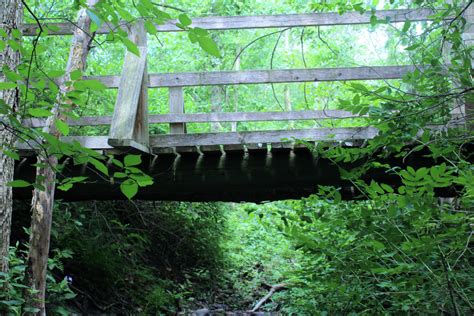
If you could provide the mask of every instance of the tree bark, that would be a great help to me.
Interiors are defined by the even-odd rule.
[[[234,108],[234,112],[238,112],[238,102],[239,96],[238,85],[234,85],[233,88],[233,98]],[[240,56],[239,54],[241,49],[238,45],[236,51],[237,57],[235,63],[235,70],[238,71],[240,70],[241,61]],[[231,125],[231,131],[236,133],[237,129],[237,122],[232,122]]]
[[[290,86],[289,84],[285,84],[284,89],[284,95],[285,111],[292,111],[292,105],[290,91]],[[285,32],[284,35],[284,39],[286,56],[286,60],[290,65],[290,49],[289,36],[289,32]],[[294,129],[294,121],[288,121],[288,129]]]
[[[220,86],[212,86],[211,91],[211,112],[214,113],[218,113],[222,112],[222,104],[223,102],[222,91]],[[212,122],[211,125],[211,132],[218,132],[222,131],[222,126],[220,122]]]
[[[50,237],[56,177],[56,168],[58,165],[58,158],[54,155],[50,155],[46,157],[38,156],[38,163],[45,167],[38,167],[36,173],[36,178],[42,180],[45,191],[34,189],[32,200],[32,212],[30,242],[27,273],[28,284],[36,293],[30,295],[28,299],[30,306],[34,307],[39,309],[38,315],[46,315],[45,304],[46,281],[47,265],[50,243]],[[61,114],[61,104],[66,93],[71,90],[71,86],[66,86],[65,82],[70,80],[70,74],[76,70],[84,70],[86,66],[86,60],[90,47],[91,37],[82,30],[89,30],[91,21],[86,12],[86,9],[79,10],[77,26],[73,37],[65,75],[59,86],[59,93],[55,104],[52,111],[53,114],[49,117],[44,131],[56,137],[60,135],[54,123],[56,119],[65,119]],[[88,5],[93,6],[98,0],[89,0]]]
[[[261,299],[260,299],[252,309],[250,312],[255,312],[269,299],[270,299],[273,294],[286,288],[286,284],[285,283],[281,283],[281,284],[272,285],[268,293]]]
[[[14,140],[14,135],[7,130],[4,126],[0,126],[0,230],[0,272],[8,272],[8,255],[10,240],[12,209],[12,188],[5,184],[13,180],[14,160],[3,153],[2,148],[8,148],[12,147]],[[19,29],[23,19],[23,8],[20,0],[0,0],[0,28],[4,30],[7,34],[7,39],[12,39],[11,33],[13,29]],[[8,47],[0,52],[0,70],[5,66],[14,71],[20,63],[20,53]],[[18,89],[12,89],[8,90],[0,90],[0,97],[13,112],[16,112],[19,106],[19,93]],[[0,73],[0,83],[5,81],[4,75]]]

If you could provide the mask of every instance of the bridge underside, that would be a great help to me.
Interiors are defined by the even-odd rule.
[[[339,187],[344,199],[357,199],[362,198],[360,194],[349,181],[342,180],[337,166],[327,159],[319,158],[305,148],[272,150],[260,149],[247,151],[207,152],[203,155],[196,152],[186,152],[179,155],[169,153],[156,156],[143,156],[142,170],[146,170],[154,179],[154,185],[141,188],[135,198],[143,200],[208,201],[242,201],[257,202],[301,198],[317,192],[318,185],[331,185]],[[68,191],[56,190],[56,198],[70,201],[91,200],[115,200],[126,199],[120,191],[119,184],[100,177],[83,167],[66,164],[64,176],[88,176],[86,183],[76,185]],[[399,158],[391,158],[385,161],[391,165],[421,167],[434,163],[424,157],[422,152],[412,153],[403,163]],[[35,156],[29,156],[16,166],[15,177],[32,181],[36,170],[31,165],[35,160]],[[380,169],[372,169],[362,177],[369,182],[373,179],[395,186],[399,185],[399,178]],[[14,189],[14,199],[31,199],[31,188]],[[438,193],[442,196],[451,196],[454,192],[447,190]]]

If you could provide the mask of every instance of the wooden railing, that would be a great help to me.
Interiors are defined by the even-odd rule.
[[[269,112],[201,113],[185,114],[184,106],[183,87],[199,86],[331,81],[399,79],[415,69],[413,65],[336,68],[235,71],[147,74],[147,37],[142,22],[132,26],[122,25],[130,34],[130,39],[136,43],[140,52],[140,58],[130,52],[126,53],[122,76],[97,76],[85,78],[101,81],[107,88],[118,89],[118,94],[113,116],[95,117],[83,117],[77,120],[67,121],[72,126],[90,126],[111,125],[109,136],[80,136],[74,137],[88,147],[96,149],[128,149],[132,148],[145,152],[151,152],[161,148],[208,146],[226,146],[282,143],[294,138],[314,141],[329,140],[333,141],[364,140],[377,136],[377,129],[370,127],[295,129],[293,130],[186,134],[186,123],[299,120],[348,119],[358,117],[349,112],[340,110]],[[352,11],[343,15],[335,13],[320,13],[293,15],[194,18],[192,25],[210,30],[223,30],[257,28],[318,26],[364,24],[370,23],[371,13],[361,14]],[[148,115],[147,88],[169,88],[169,114]],[[380,11],[376,13],[377,18],[393,22],[430,20],[431,11],[426,9],[419,10],[392,10]],[[149,136],[148,127],[149,123],[164,123],[170,125],[170,134]],[[73,33],[74,25],[56,22],[54,31],[49,32],[50,35],[64,35]],[[159,32],[182,31],[171,22],[156,26]],[[42,127],[46,121],[39,119],[27,119],[24,123],[33,127]],[[26,25],[23,30],[26,35],[35,35],[36,25]],[[110,32],[105,24],[98,30],[99,34]]]
[[[370,23],[371,13],[360,14],[359,12],[348,12],[341,15],[335,12],[319,13],[300,14],[278,15],[244,16],[229,16],[193,18],[191,26],[203,28],[209,30],[225,30],[246,29],[300,27],[309,26],[326,26],[366,24]],[[412,21],[429,21],[433,11],[428,9],[404,9],[400,10],[381,10],[376,12],[376,17],[380,20],[385,20],[393,23],[397,22]],[[69,35],[73,34],[75,26],[71,23],[50,23],[45,25],[46,30],[49,26],[53,26],[48,32],[49,35]],[[179,32],[183,30],[175,25],[177,21],[173,20],[162,24],[154,24],[158,32]],[[25,24],[23,28],[23,35],[32,36],[36,35],[38,28],[36,24]],[[95,32],[98,34],[108,34],[112,29],[105,23]],[[126,22],[121,24],[125,28]]]

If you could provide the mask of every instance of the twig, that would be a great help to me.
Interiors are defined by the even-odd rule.
[[[455,316],[460,316],[459,311],[454,297],[453,288],[448,272],[448,266],[446,260],[446,259],[440,247],[438,246],[440,252],[442,264],[444,269],[444,272],[450,297],[452,305],[453,305],[453,312]]]
[[[305,27],[303,27],[301,32],[300,39],[301,55],[304,67],[306,69],[308,68],[305,56],[304,45],[304,37]],[[309,109],[309,103],[307,97],[307,84],[305,81],[303,84],[303,92],[305,104],[307,109]]]
[[[237,55],[234,60],[232,64],[232,67],[233,69],[237,60],[244,51],[250,46],[261,39],[262,39],[269,36],[283,32],[291,28],[285,28],[285,29],[268,33],[256,38],[243,47]]]
[[[284,32],[292,28],[287,28],[283,30],[281,30],[279,35],[276,41],[273,49],[272,52],[270,60],[270,69],[273,69],[273,62],[276,50],[278,46],[280,40]],[[278,99],[277,95],[275,90],[274,83],[271,83],[272,92],[275,99],[278,105],[282,110],[282,111],[286,111],[285,110]]]
[[[258,310],[267,300],[271,298],[272,295],[278,291],[285,289],[286,289],[286,284],[284,283],[280,283],[282,284],[277,284],[272,286],[269,292],[260,300],[257,303],[251,311],[252,312],[254,312]]]
[[[154,2],[150,2],[153,4],[157,6],[160,6],[161,7],[170,9],[182,12],[187,12],[186,10],[173,6],[165,4],[161,4]]]

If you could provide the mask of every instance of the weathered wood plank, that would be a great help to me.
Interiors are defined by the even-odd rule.
[[[276,143],[293,138],[300,139],[304,139],[312,141],[337,141],[361,139],[370,139],[376,136],[378,132],[374,127],[362,127],[360,128],[332,128],[310,129],[272,131],[238,132],[218,133],[167,135],[152,136],[150,139],[150,147],[155,148],[182,146],[197,146],[220,145],[249,144],[268,143]]]
[[[357,80],[397,79],[403,77],[406,73],[414,70],[414,66],[376,66],[372,67],[329,68],[313,69],[302,69],[268,70],[236,71],[182,73],[156,74],[150,75],[150,87],[198,86],[209,85],[250,84],[275,83],[300,82],[334,81]]]
[[[146,81],[146,60],[147,56],[146,35],[142,22],[131,26],[129,38],[136,43],[140,56],[137,56],[127,51],[125,57],[118,93],[111,124],[108,141],[110,145],[117,147],[125,147],[135,143],[140,143],[146,146],[148,145],[147,94]]]
[[[319,110],[306,110],[302,111],[272,112],[237,112],[205,113],[172,114],[156,115],[150,115],[150,123],[195,123],[218,122],[239,122],[262,121],[275,121],[298,120],[338,119],[349,118],[356,118],[361,117],[351,113],[351,112],[340,110],[327,110],[323,111]]]
[[[360,24],[366,24],[370,23],[371,13],[347,12],[341,15],[335,12],[329,12],[327,13],[317,13],[299,14],[277,15],[245,16],[216,16],[192,18],[192,27],[198,27],[210,30],[223,30],[244,29],[267,28],[299,27],[304,26],[326,26]],[[428,9],[403,9],[399,10],[381,10],[376,12],[377,19],[388,19],[392,22],[419,21],[431,20],[432,10]],[[70,23],[46,23],[43,27],[54,26],[54,30],[49,30],[49,35],[71,35],[76,27]],[[175,26],[177,21],[173,20],[160,25],[155,25],[158,32],[178,32],[183,30]],[[36,34],[37,24],[25,24],[23,27],[23,34],[27,36],[32,36]],[[105,22],[96,33],[101,34],[106,34],[110,32],[110,26]]]
[[[150,135],[150,146],[152,149],[163,148],[193,146],[236,145],[242,145],[264,143],[270,143],[277,148],[279,143],[290,143],[295,139],[303,139],[309,141],[325,141],[332,142],[362,140],[374,138],[379,132],[375,127],[366,127],[340,128],[323,128],[291,130],[265,131],[234,132],[222,133],[185,134],[177,135]],[[67,142],[77,140],[85,147],[96,150],[105,150],[114,148],[107,143],[107,136],[67,136],[60,139]],[[434,133],[439,133],[446,132],[448,128],[455,128],[463,125],[429,125],[428,128]],[[18,142],[15,148],[28,151],[33,149],[24,143]],[[424,131],[420,130],[418,136],[422,135]]]
[[[184,96],[182,87],[173,87],[169,89],[169,104],[171,116],[176,115],[183,115],[184,111]],[[186,129],[185,124],[180,122],[178,123],[170,123],[170,134],[182,134],[186,133]]]
[[[357,128],[329,128],[290,130],[267,131],[232,132],[224,133],[183,134],[171,135],[150,135],[150,146],[152,149],[176,147],[197,146],[232,145],[265,144],[270,143],[274,144],[283,143],[287,143],[295,139],[304,139],[310,141],[342,141],[347,140],[370,139],[376,136],[378,132],[377,128],[369,127],[361,127]],[[107,136],[68,136],[66,137],[61,137],[61,141],[68,142],[77,141],[83,146],[95,150],[103,150],[112,149],[116,146],[111,146],[107,140]],[[15,146],[20,150],[33,150],[27,144],[18,142]]]
[[[107,139],[109,138],[106,136],[68,136],[66,137],[61,137],[61,141],[68,143],[73,141],[77,141],[84,147],[94,150],[104,150],[111,149],[115,148],[108,144]],[[29,144],[22,142],[17,142],[15,145],[16,148],[21,151],[32,151],[38,148],[38,142],[31,142]]]
[[[283,121],[290,120],[309,120],[332,119],[337,119],[360,118],[361,116],[354,115],[350,112],[341,110],[305,110],[303,111],[277,112],[242,112],[220,113],[200,113],[149,115],[148,119],[149,123],[168,124],[183,123],[227,122]],[[70,126],[91,126],[110,125],[112,120],[111,116],[100,116],[96,117],[82,117],[76,120],[69,120],[67,121]],[[44,119],[31,118],[24,121],[23,124],[28,127],[42,127],[45,123]]]
[[[141,89],[140,92],[137,111],[133,133],[133,141],[141,144],[147,146],[149,142],[149,135],[148,112],[148,83],[147,60],[147,51],[142,57],[140,54],[140,58],[145,58],[145,64],[142,79]],[[143,21],[132,27],[129,37],[139,47],[147,47],[147,35],[144,26]]]
[[[396,79],[402,78],[406,73],[414,71],[415,67],[410,65],[405,65],[401,66],[383,66],[361,67],[329,68],[297,69],[268,70],[231,71],[209,72],[167,73],[149,75],[149,88],[170,87],[196,86],[217,85],[248,84],[280,83],[299,82],[334,81]],[[92,76],[86,78],[100,81],[109,88],[117,88],[120,82],[120,76]],[[423,66],[419,66],[418,69],[423,69]]]

